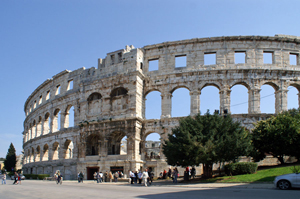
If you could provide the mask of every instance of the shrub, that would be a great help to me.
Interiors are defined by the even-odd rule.
[[[294,173],[300,173],[300,166],[295,167],[297,166],[295,166],[291,168],[291,171]]]
[[[247,174],[251,174],[256,172],[258,166],[257,163],[249,162],[239,162],[237,163],[231,163],[224,166],[226,175],[234,175]]]

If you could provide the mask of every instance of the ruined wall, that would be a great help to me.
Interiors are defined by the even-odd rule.
[[[299,57],[300,41],[298,37],[278,35],[274,37],[255,36],[221,37],[194,39],[163,43],[137,48],[128,45],[123,49],[108,53],[106,57],[98,60],[98,68],[82,68],[75,71],[64,71],[43,82],[27,99],[24,107],[25,115],[23,138],[24,158],[24,173],[47,173],[52,175],[55,170],[61,170],[66,179],[75,179],[78,171],[90,172],[90,168],[98,168],[103,171],[108,170],[112,167],[123,167],[124,174],[129,170],[136,170],[142,167],[150,166],[155,168],[155,175],[168,166],[162,153],[159,159],[151,160],[146,160],[145,153],[145,141],[148,134],[155,132],[161,135],[162,143],[170,132],[178,123],[179,118],[172,117],[172,93],[179,88],[187,88],[190,93],[190,115],[199,114],[201,90],[207,86],[214,86],[219,89],[220,99],[220,113],[230,112],[230,96],[231,88],[236,85],[244,85],[248,90],[248,114],[238,114],[233,116],[249,129],[253,128],[253,123],[271,116],[260,112],[260,90],[262,85],[271,85],[275,91],[275,114],[287,109],[287,87],[292,86],[300,90],[300,80]],[[161,92],[161,118],[156,120],[145,120],[145,100],[147,95],[153,91]],[[119,154],[121,138],[127,136],[127,154]],[[236,63],[235,58],[236,53],[244,54],[245,58],[245,63]],[[265,64],[263,58],[265,52],[272,55],[272,62]],[[206,55],[215,56],[215,63],[206,64]],[[176,66],[177,57],[186,58],[185,65]],[[289,62],[291,56],[296,56],[297,63],[293,65]],[[150,65],[154,62],[158,63],[157,69],[152,70]],[[70,121],[72,115],[75,121]],[[199,167],[197,173],[201,173]],[[74,126],[69,125],[74,122]]]

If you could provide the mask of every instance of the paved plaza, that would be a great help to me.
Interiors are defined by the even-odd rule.
[[[274,199],[278,198],[300,198],[300,194],[299,190],[293,190],[283,191],[274,188],[272,184],[223,184],[219,183],[197,184],[187,184],[179,183],[175,186],[170,182],[156,182],[151,186],[146,187],[139,185],[131,185],[127,183],[100,183],[98,184],[92,181],[86,181],[83,183],[78,183],[75,181],[64,181],[62,185],[56,185],[54,181],[49,181],[27,180],[22,181],[22,185],[12,185],[13,181],[11,180],[7,180],[7,185],[0,185],[0,199],[13,199],[17,198],[30,199],[42,198],[40,199],[51,198],[57,199],[64,198],[78,199],[95,198],[143,198],[147,199],[162,198],[206,198],[210,199],[215,198],[241,198],[245,199],[249,198],[263,199],[270,198]]]

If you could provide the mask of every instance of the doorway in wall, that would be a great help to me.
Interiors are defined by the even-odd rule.
[[[94,173],[99,171],[99,167],[88,167],[86,168],[87,170],[87,180],[94,180],[94,176],[93,175]]]

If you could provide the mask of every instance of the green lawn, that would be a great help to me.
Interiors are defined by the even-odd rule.
[[[266,169],[260,170],[253,174],[238,175],[234,176],[229,176],[217,177],[205,180],[201,180],[200,182],[212,182],[229,183],[233,182],[238,183],[244,183],[263,182],[273,182],[274,178],[277,176],[285,174],[293,173],[291,169],[294,167],[292,166],[288,166],[284,167],[279,167]]]

